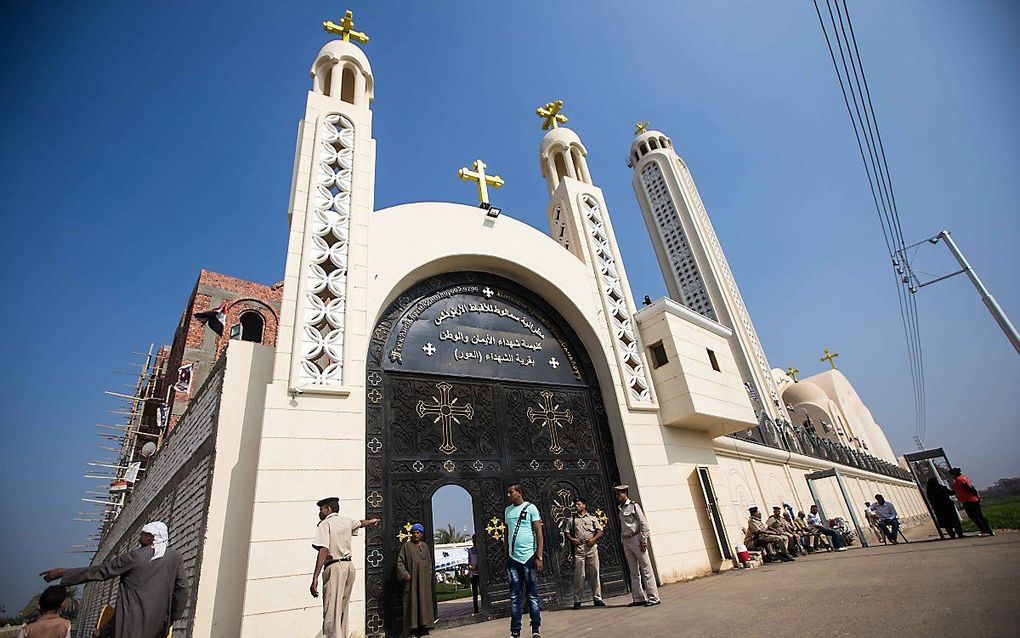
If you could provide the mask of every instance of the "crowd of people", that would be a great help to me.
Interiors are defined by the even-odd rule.
[[[53,568],[40,573],[47,582],[60,579],[61,584],[48,587],[39,598],[40,618],[22,628],[21,638],[68,638],[71,624],[57,614],[67,594],[65,586],[120,577],[116,608],[111,621],[97,628],[93,636],[116,638],[163,638],[182,615],[188,599],[186,571],[181,553],[170,547],[167,525],[157,521],[142,527],[137,548],[88,567],[75,569]],[[532,638],[541,638],[541,603],[537,576],[544,571],[544,528],[538,506],[526,499],[523,485],[513,482],[505,491],[509,502],[504,511],[505,532],[500,538],[505,551],[510,603],[510,631],[512,638],[520,638],[525,610],[529,616]],[[352,562],[352,538],[362,528],[379,524],[379,518],[355,520],[339,516],[339,498],[331,497],[318,501],[319,519],[312,542],[316,555],[309,592],[319,598],[321,578],[323,606],[323,638],[349,636],[348,608],[356,574]],[[786,562],[819,550],[842,552],[856,537],[842,518],[824,520],[816,505],[795,514],[786,502],[764,520],[758,508],[751,506],[744,541],[748,548],[762,551],[766,562]],[[404,633],[411,636],[425,636],[436,622],[433,591],[434,555],[424,540],[426,529],[415,522],[397,555],[395,577],[403,585]],[[648,550],[651,534],[641,506],[630,498],[628,485],[619,485],[614,488],[623,552],[630,570],[632,606],[653,607],[661,604]],[[606,535],[600,519],[588,511],[585,497],[574,499],[572,515],[561,530],[573,549],[573,609],[580,609],[586,586],[591,589],[594,607],[604,607],[600,581],[598,544]],[[951,538],[963,536],[960,520],[950,496],[954,494],[983,536],[995,534],[981,512],[980,495],[959,468],[952,468],[952,490],[932,477],[925,492],[940,527],[949,530]],[[901,534],[896,506],[877,493],[874,502],[865,503],[865,517],[874,533],[884,542],[896,544]],[[472,584],[477,589],[477,550],[471,563]]]

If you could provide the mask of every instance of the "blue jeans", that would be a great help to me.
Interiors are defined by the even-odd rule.
[[[899,525],[898,518],[894,518],[890,519],[881,519],[876,523],[888,541],[896,544],[899,533]]]
[[[818,526],[819,527],[814,527],[812,531],[823,534],[829,537],[833,545],[833,549],[838,549],[844,546],[842,535],[838,532],[828,527]]]
[[[523,599],[526,592],[532,632],[535,633],[539,632],[541,623],[540,606],[540,600],[537,575],[535,568],[535,558],[533,557],[523,564],[511,558],[507,561],[508,577],[510,585],[510,609],[511,615],[510,630],[512,635],[519,636],[521,631],[523,611]]]

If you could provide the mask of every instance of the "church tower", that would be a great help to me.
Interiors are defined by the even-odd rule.
[[[654,408],[656,404],[645,360],[645,355],[633,320],[635,306],[609,215],[601,189],[594,185],[586,161],[587,152],[576,132],[559,125],[566,122],[566,117],[559,113],[563,103],[559,101],[539,108],[536,113],[545,120],[543,127],[547,131],[540,144],[540,170],[548,185],[550,200],[547,210],[552,238],[590,267],[599,292],[619,367],[623,374],[628,404],[631,408]]]
[[[282,317],[292,319],[287,328],[292,334],[281,334],[275,379],[287,379],[292,392],[344,392],[349,384],[350,330],[363,334],[365,326],[353,326],[349,307],[360,307],[366,286],[367,219],[374,205],[375,141],[372,137],[373,74],[365,53],[352,40],[366,44],[369,37],[354,30],[353,18],[349,10],[339,24],[325,22],[324,29],[340,37],[325,44],[319,51],[310,70],[312,85],[307,95],[305,114],[299,125],[290,209],[290,238],[288,249]],[[285,352],[290,359],[287,366],[282,359]]]
[[[647,130],[639,123],[638,136],[631,147],[628,165],[634,169],[633,185],[671,298],[693,311],[730,329],[733,333],[728,342],[757,415],[766,414],[773,420],[789,420],[772,376],[771,370],[724,254],[689,170],[675,151],[671,140],[660,132]]]

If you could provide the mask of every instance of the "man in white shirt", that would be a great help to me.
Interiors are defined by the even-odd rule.
[[[875,494],[876,503],[872,507],[877,519],[877,524],[885,537],[893,544],[898,544],[899,527],[898,516],[897,512],[893,504],[885,500],[881,494]]]
[[[829,537],[835,551],[846,551],[841,534],[827,526],[819,514],[817,505],[812,505],[809,513],[806,518],[808,525],[812,532],[823,534]]]

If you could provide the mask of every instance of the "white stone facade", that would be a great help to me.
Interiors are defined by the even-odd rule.
[[[672,582],[726,569],[699,484],[698,468],[709,469],[732,547],[746,521],[746,507],[788,501],[800,510],[811,504],[804,475],[833,464],[723,436],[758,423],[743,383],[753,381],[773,418],[784,414],[770,402],[776,388],[748,315],[689,174],[665,137],[655,133],[655,153],[634,154],[636,189],[673,296],[637,312],[604,196],[587,169],[585,148],[574,131],[555,127],[541,140],[539,165],[550,191],[550,237],[504,214],[493,220],[481,208],[425,201],[374,212],[375,150],[370,109],[374,82],[367,57],[354,43],[334,41],[323,47],[312,66],[312,85],[298,135],[289,214],[289,237],[276,352],[232,341],[223,376],[213,375],[192,403],[194,414],[175,447],[164,450],[167,476],[181,478],[180,468],[205,459],[211,432],[218,428],[214,470],[203,485],[190,480],[180,489],[206,488],[206,500],[193,508],[207,522],[193,543],[201,571],[193,613],[180,635],[259,638],[266,636],[321,636],[321,602],[308,592],[315,554],[311,547],[318,498],[339,496],[343,516],[365,518],[365,501],[382,495],[366,495],[366,452],[379,442],[366,440],[366,402],[374,399],[365,371],[370,338],[387,306],[415,284],[446,273],[468,271],[495,274],[512,280],[549,304],[576,334],[592,363],[621,477],[646,510],[652,531],[652,555],[660,581]],[[881,490],[908,517],[922,514],[921,501],[909,483],[848,467],[841,468],[856,499]],[[378,634],[378,618],[366,619],[365,536],[356,536],[352,547],[356,579],[350,608],[352,635]],[[818,492],[830,517],[842,507],[830,485],[822,484]],[[165,489],[156,472],[136,495],[141,508],[147,490]],[[203,401],[206,396],[222,397],[214,407]]]

